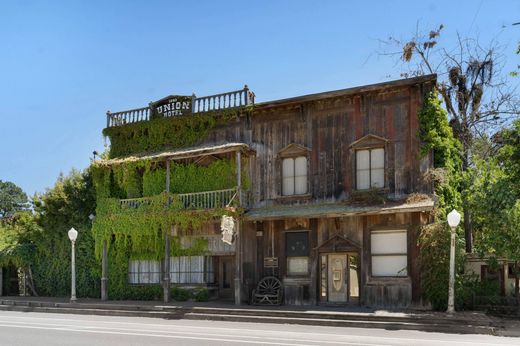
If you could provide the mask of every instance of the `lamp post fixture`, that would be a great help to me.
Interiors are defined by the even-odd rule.
[[[71,296],[70,301],[71,303],[75,303],[77,299],[76,298],[76,283],[75,262],[75,242],[77,238],[78,234],[78,232],[73,228],[71,228],[68,232],[68,236],[71,241],[72,246],[71,267],[72,274],[71,277]]]
[[[447,220],[451,230],[450,258],[449,279],[448,304],[447,313],[454,313],[455,280],[455,251],[456,229],[459,224],[461,219],[461,215],[454,208],[447,216]]]

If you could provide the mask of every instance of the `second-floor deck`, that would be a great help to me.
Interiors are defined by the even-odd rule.
[[[238,196],[239,192],[238,187],[229,189],[179,194],[173,194],[169,196],[167,201],[168,205],[174,204],[181,209],[191,209],[195,210],[210,209],[224,208],[236,206],[239,204],[239,200]],[[140,198],[122,199],[119,201],[121,208],[138,208],[141,206],[151,204],[153,199],[150,197],[144,197]]]

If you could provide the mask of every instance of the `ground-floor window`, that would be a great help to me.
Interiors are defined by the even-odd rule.
[[[211,284],[215,283],[215,277],[213,256],[179,256],[179,257],[170,257],[170,277],[171,283],[182,284]]]
[[[171,283],[180,284],[213,284],[216,282],[214,268],[214,257],[208,256],[180,256],[170,258],[170,279]],[[128,274],[130,284],[160,284],[162,275],[161,262],[156,260],[130,260]]]
[[[371,241],[372,277],[407,277],[407,230],[375,230],[371,232]]]
[[[309,270],[309,256],[308,235],[308,231],[302,232],[286,232],[286,246],[287,268],[287,275],[307,275]]]
[[[129,284],[157,284],[161,282],[161,267],[159,261],[149,260],[129,260]]]

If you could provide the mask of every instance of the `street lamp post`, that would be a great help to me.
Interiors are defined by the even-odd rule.
[[[454,313],[455,280],[455,252],[456,244],[455,246],[456,236],[456,229],[459,224],[461,219],[461,215],[454,209],[448,214],[447,219],[448,223],[451,229],[450,259],[449,278],[448,304],[447,313]]]
[[[72,274],[71,277],[71,296],[70,301],[71,303],[75,303],[77,299],[76,298],[76,283],[75,262],[75,242],[77,238],[78,232],[73,228],[71,228],[68,232],[68,236],[71,241],[72,245],[71,267]]]

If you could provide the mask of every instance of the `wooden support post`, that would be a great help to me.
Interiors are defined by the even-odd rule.
[[[241,152],[239,151],[236,152],[237,170],[237,174],[236,172],[237,180],[237,190],[239,205],[239,207],[242,207],[242,198],[241,179]]]
[[[164,237],[165,241],[164,256],[164,264],[163,269],[164,267],[163,286],[163,299],[166,304],[170,301],[170,233],[168,232],[167,231]]]
[[[0,296],[3,296],[3,267],[0,267]]]
[[[170,301],[170,230],[165,232],[164,239],[165,243],[164,252],[163,279],[163,299],[166,304]],[[170,190],[170,162],[168,159],[166,162],[166,191],[169,192]],[[169,201],[166,202],[169,203]]]
[[[166,162],[166,181],[165,188],[167,192],[170,192],[170,162],[168,159]]]
[[[239,220],[237,220],[236,228],[235,243],[235,270],[234,287],[234,291],[235,305],[241,305],[242,299],[242,280],[241,276],[242,272],[242,265],[241,261],[242,257],[241,234],[241,225]]]
[[[101,288],[101,300],[105,302],[108,298],[108,275],[107,277],[108,271],[108,256],[107,241],[105,240],[103,241],[102,258],[102,267]]]
[[[242,252],[241,239],[242,241],[241,232],[241,224],[239,220],[236,220],[235,250],[235,274],[234,283],[235,301],[235,305],[241,305],[242,297]],[[236,174],[237,180],[237,184],[238,206],[241,207],[242,205],[241,175],[241,152],[237,150],[236,155],[236,164],[237,170]]]

